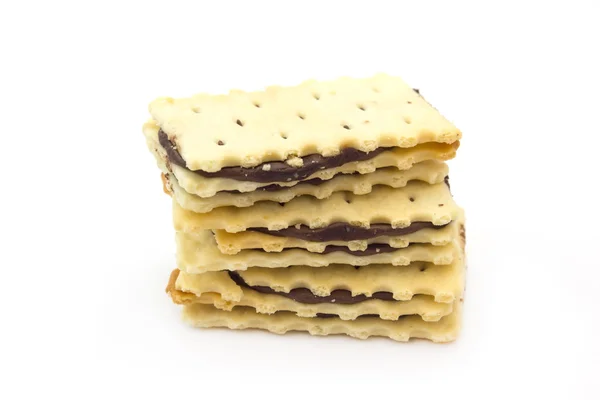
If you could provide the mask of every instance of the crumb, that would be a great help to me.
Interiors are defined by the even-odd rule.
[[[304,165],[303,162],[302,158],[297,157],[293,156],[295,157],[290,158],[287,160],[286,161],[287,164],[294,167],[301,167]]]

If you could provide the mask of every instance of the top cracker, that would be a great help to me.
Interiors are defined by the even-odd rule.
[[[327,82],[308,81],[293,87],[269,87],[263,91],[252,92],[232,91],[227,95],[200,94],[184,99],[160,98],[150,103],[149,110],[153,118],[178,150],[189,169],[213,172],[229,166],[253,167],[264,162],[290,160],[291,165],[305,155],[318,154],[327,157],[339,154],[341,149],[353,148],[367,153],[381,147],[411,147],[424,142],[453,143],[461,138],[461,132],[400,78],[379,74],[371,78],[362,79],[344,78]]]

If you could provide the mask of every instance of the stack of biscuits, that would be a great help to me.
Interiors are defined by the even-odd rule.
[[[231,91],[228,95],[201,94],[182,99],[158,98],[149,107],[152,118],[143,126],[146,140],[162,171],[164,189],[172,198],[178,268],[172,273],[166,290],[174,302],[183,305],[183,319],[198,327],[256,328],[278,333],[303,330],[315,335],[346,334],[355,337],[383,336],[402,341],[420,337],[437,342],[453,341],[459,332],[465,276],[464,214],[451,195],[446,161],[455,156],[462,133],[403,80],[382,74],[366,79],[343,78],[326,82],[308,81],[294,87],[272,87],[256,92]]]

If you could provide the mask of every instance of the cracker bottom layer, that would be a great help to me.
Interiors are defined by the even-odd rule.
[[[454,341],[460,332],[461,309],[459,301],[451,314],[436,322],[426,322],[417,316],[408,316],[395,321],[382,320],[376,317],[365,317],[351,321],[345,321],[335,317],[329,318],[303,318],[289,312],[279,312],[271,315],[256,313],[252,308],[236,307],[230,311],[219,310],[210,305],[199,304],[185,305],[183,312],[183,319],[193,326],[205,328],[222,327],[233,329],[257,329],[266,330],[273,333],[282,334],[292,331],[303,331],[315,335],[327,335],[342,334],[361,339],[365,339],[372,336],[380,336],[399,341],[405,342],[412,338],[425,339],[440,343]]]

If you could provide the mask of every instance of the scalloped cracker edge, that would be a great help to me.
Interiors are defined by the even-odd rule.
[[[422,144],[412,148],[406,149],[397,148],[384,152],[369,160],[357,162],[351,162],[335,168],[331,168],[318,171],[306,178],[305,180],[318,178],[324,180],[329,180],[338,175],[355,173],[368,174],[383,168],[394,168],[400,170],[406,170],[425,161],[442,161],[453,159],[460,144],[458,141],[451,144],[429,143]],[[176,177],[178,185],[186,192],[204,198],[210,198],[224,191],[236,190],[242,193],[253,192],[258,188],[272,184],[237,180],[227,178],[213,177],[207,178],[174,164],[170,163],[165,151],[158,142],[158,128],[152,120],[143,125],[148,147],[154,156],[160,170],[164,173],[171,173]],[[286,187],[292,187],[301,183],[303,181],[290,181],[288,182],[274,182],[279,185]]]
[[[406,186],[409,181],[417,180],[433,184],[442,182],[449,172],[446,163],[433,161],[428,161],[417,164],[409,169],[404,171],[393,168],[379,169],[371,173],[363,175],[339,175],[319,185],[307,184],[300,184],[277,191],[255,191],[248,193],[234,193],[220,192],[209,198],[205,198],[190,194],[178,185],[177,180],[173,174],[167,174],[169,186],[177,201],[182,207],[197,213],[204,213],[209,212],[216,208],[229,206],[238,207],[249,207],[260,201],[270,201],[280,203],[285,203],[297,197],[304,195],[311,196],[317,199],[325,199],[335,192],[349,192],[359,196],[370,193],[375,185],[382,185],[397,188]]]
[[[195,213],[183,208],[173,199],[173,212],[174,226],[177,231],[196,233],[208,229],[222,229],[232,233],[244,231],[253,227],[264,227],[270,230],[281,230],[300,223],[311,228],[322,228],[334,222],[346,222],[356,226],[368,228],[371,223],[389,223],[395,228],[409,226],[412,222],[421,221],[431,222],[436,225],[445,225],[458,218],[462,211],[454,201],[448,187],[444,182],[432,185],[418,181],[411,181],[405,187],[396,189],[385,186],[375,186],[370,194],[358,195],[345,192],[335,192],[330,197],[321,200],[308,196],[298,197],[282,205],[272,202],[261,202],[247,208],[223,207],[215,209],[208,213]]]
[[[403,317],[397,321],[384,320],[376,317],[364,317],[351,321],[343,320],[339,318],[306,318],[300,317],[291,312],[278,312],[272,315],[256,313],[254,309],[247,307],[236,307],[230,311],[219,310],[211,305],[195,304],[184,306],[182,315],[184,320],[192,326],[206,328],[223,327],[231,329],[260,329],[279,334],[283,334],[290,331],[304,331],[314,335],[323,335],[344,334],[355,338],[364,339],[373,336],[381,336],[390,338],[397,341],[405,342],[412,338],[428,339],[434,342],[449,342],[455,340],[460,332],[462,311],[460,301],[454,305],[454,312],[437,322],[427,322],[418,316],[414,315]]]
[[[391,264],[395,266],[405,266],[417,261],[431,262],[437,265],[446,265],[452,263],[459,253],[459,249],[456,242],[443,246],[434,246],[427,244],[414,244],[391,252],[365,256],[358,256],[339,251],[326,254],[313,253],[303,249],[288,249],[278,253],[271,253],[260,250],[244,250],[234,255],[223,254],[219,250],[214,236],[211,231],[206,230],[196,234],[191,234],[180,232],[176,232],[177,264],[179,269],[189,273],[199,273],[223,270],[244,270],[250,267],[283,268],[294,265],[303,265],[313,267],[325,267],[331,264],[347,264],[357,266],[363,266],[371,264]]]
[[[306,266],[296,266],[280,269],[256,267],[238,273],[248,285],[269,287],[275,291],[287,293],[296,288],[308,288],[315,296],[328,297],[335,289],[349,290],[353,296],[364,295],[371,298],[375,292],[390,292],[396,301],[409,301],[415,296],[424,295],[433,297],[436,303],[451,303],[461,298],[465,288],[465,267],[464,256],[449,265],[439,266],[419,261],[405,267],[397,267],[387,264],[372,265],[357,269],[349,265],[331,265],[326,268],[314,268]],[[183,285],[197,296],[211,292],[219,293],[225,301],[240,302],[242,294],[239,287],[229,276],[227,271],[217,271],[198,274],[181,273],[181,279],[186,280]]]

